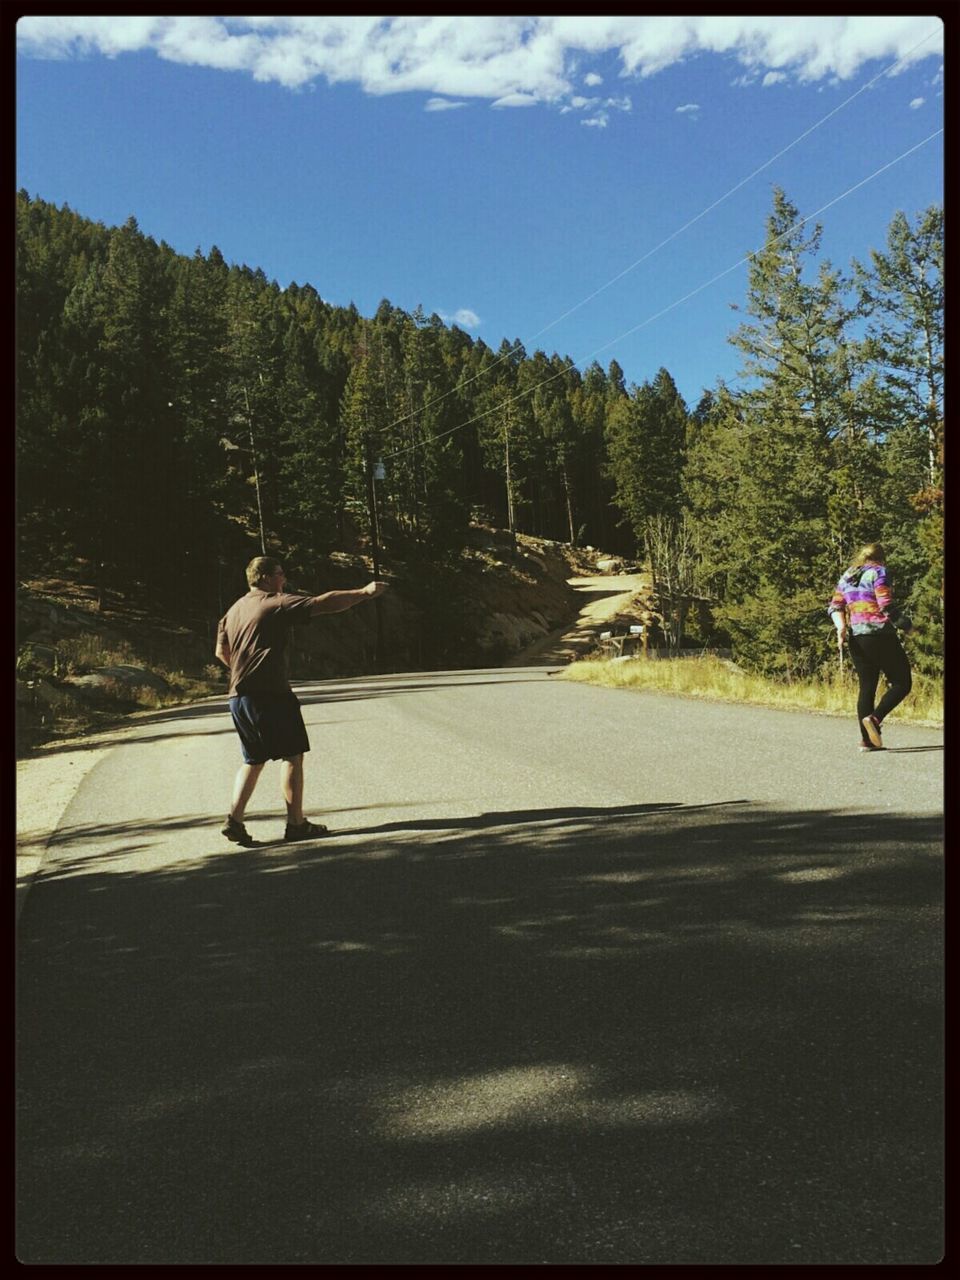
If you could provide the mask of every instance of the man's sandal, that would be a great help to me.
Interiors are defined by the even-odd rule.
[[[245,847],[258,847],[259,842],[250,835],[243,823],[237,821],[232,817],[228,816],[220,833],[230,841]]]
[[[284,841],[297,841],[325,836],[330,834],[328,828],[322,824],[317,824],[305,819],[303,823],[298,826],[294,826],[288,823],[286,827],[284,837]]]

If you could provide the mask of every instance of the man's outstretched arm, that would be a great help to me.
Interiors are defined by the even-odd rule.
[[[371,581],[364,588],[338,591],[331,591],[315,597],[310,609],[310,616],[345,611],[365,601],[382,595],[388,584],[382,581]]]

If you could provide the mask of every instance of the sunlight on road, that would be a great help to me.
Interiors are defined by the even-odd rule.
[[[375,1204],[368,1206],[368,1211],[377,1218],[418,1223],[425,1219],[449,1219],[454,1216],[461,1217],[466,1214],[498,1216],[542,1199],[545,1191],[543,1186],[517,1187],[518,1175],[513,1173],[509,1182],[474,1175],[424,1180],[381,1194]]]
[[[587,1128],[615,1125],[656,1125],[704,1121],[729,1110],[715,1090],[656,1090],[602,1097],[596,1096],[600,1084],[591,1072],[565,1064],[542,1064],[516,1068],[405,1091],[385,1101],[384,1131],[389,1137],[421,1139],[472,1133],[489,1128],[571,1126]]]
[[[516,1068],[405,1092],[386,1102],[389,1117],[387,1127],[393,1136],[422,1136],[443,1135],[458,1131],[471,1131],[518,1121],[527,1122],[543,1104],[553,1105],[560,1099],[574,1095],[586,1086],[586,1077],[575,1068],[561,1065]]]
[[[788,882],[803,882],[820,880],[839,879],[849,874],[849,868],[838,866],[815,866],[782,873],[773,878]]]

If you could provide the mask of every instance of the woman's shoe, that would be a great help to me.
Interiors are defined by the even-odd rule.
[[[868,715],[862,719],[862,724],[864,732],[869,740],[876,749],[882,749],[883,745],[882,740],[880,723],[877,719],[875,715]]]

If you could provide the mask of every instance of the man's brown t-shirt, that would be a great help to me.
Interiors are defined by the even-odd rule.
[[[270,593],[254,588],[235,602],[220,621],[218,627],[218,642],[224,643],[230,654],[230,682],[228,696],[264,692],[284,692],[290,689],[287,668],[286,648],[287,632],[291,626],[308,623],[316,597],[278,593]]]

